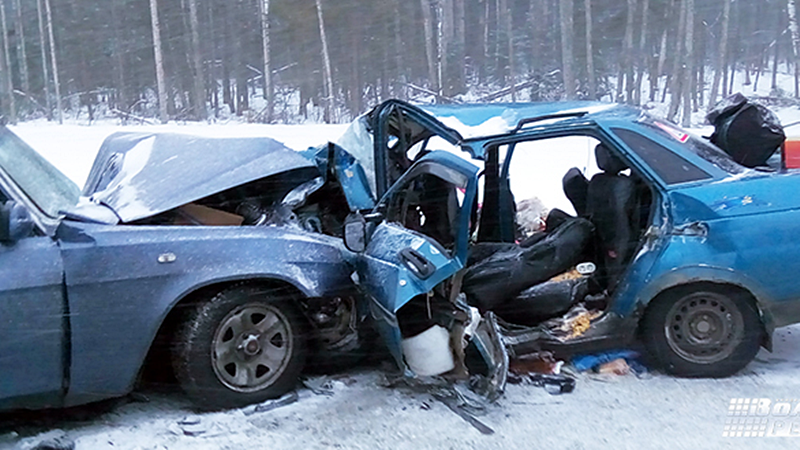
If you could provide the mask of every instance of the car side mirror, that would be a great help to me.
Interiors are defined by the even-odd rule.
[[[0,207],[0,242],[11,243],[15,242],[29,235],[33,230],[34,224],[29,212],[25,206],[10,199]]]
[[[347,216],[344,225],[344,244],[347,249],[353,252],[360,253],[365,251],[367,243],[367,226],[365,218],[360,213],[354,213]]]

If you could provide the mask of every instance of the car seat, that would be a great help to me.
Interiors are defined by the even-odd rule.
[[[603,172],[594,175],[587,185],[585,217],[589,219],[595,227],[596,237],[595,241],[600,285],[610,290],[614,288],[637,246],[640,220],[637,182],[632,177],[619,173],[628,168],[626,164],[612,153],[604,144],[598,144],[595,149],[597,165]]]

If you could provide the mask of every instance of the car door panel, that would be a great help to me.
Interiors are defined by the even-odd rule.
[[[60,406],[60,400],[64,390],[66,326],[67,307],[64,300],[63,279],[63,268],[57,243],[48,236],[27,237],[15,243],[0,245],[0,337],[0,408]]]

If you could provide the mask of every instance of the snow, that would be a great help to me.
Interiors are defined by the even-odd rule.
[[[477,418],[496,432],[485,436],[427,393],[400,387],[385,387],[385,368],[355,368],[329,377],[332,395],[317,395],[302,387],[298,402],[268,412],[246,415],[247,408],[220,412],[197,413],[175,386],[147,386],[142,392],[148,402],[124,399],[56,413],[0,415],[0,448],[30,449],[45,437],[63,433],[76,442],[76,449],[155,450],[197,450],[255,448],[284,449],[363,448],[419,449],[424,448],[573,449],[604,448],[617,449],[748,448],[755,449],[796,448],[796,442],[786,438],[722,438],[731,398],[798,399],[800,390],[800,324],[775,331],[773,354],[763,350],[741,373],[726,379],[680,379],[656,373],[644,377],[579,374],[575,393],[552,396],[540,387],[510,384],[505,395]],[[263,125],[179,125],[122,127],[111,124],[59,126],[40,122],[20,124],[11,128],[81,186],[103,138],[118,130],[183,132],[208,136],[270,136],[298,150],[338,138],[346,127],[338,125],[267,126]],[[531,171],[518,188],[540,196],[552,207],[560,204],[546,194],[565,170],[545,170],[530,163]],[[582,141],[564,147],[563,161],[575,162],[575,152],[587,152],[592,144]],[[777,111],[784,123],[800,119],[800,111],[788,108]],[[782,418],[800,426],[800,417]]]

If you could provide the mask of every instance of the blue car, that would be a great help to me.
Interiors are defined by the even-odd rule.
[[[800,265],[796,235],[800,227],[800,199],[792,195],[800,182],[800,174],[780,167],[780,161],[753,169],[743,167],[708,141],[628,106],[591,103],[414,106],[390,100],[356,121],[340,142],[349,154],[361,159],[372,196],[364,194],[350,208],[371,211],[346,221],[345,242],[357,255],[358,280],[370,299],[372,315],[400,365],[410,362],[403,341],[434,323],[445,326],[446,320],[434,316],[458,301],[497,316],[501,337],[511,356],[548,350],[564,356],[643,344],[653,363],[672,375],[724,378],[749,364],[761,346],[771,350],[773,329],[800,321],[800,286],[793,277]],[[530,195],[557,199],[532,222],[524,218],[539,200]],[[422,314],[427,318],[422,324],[404,325]],[[464,158],[483,166],[481,171]]]

